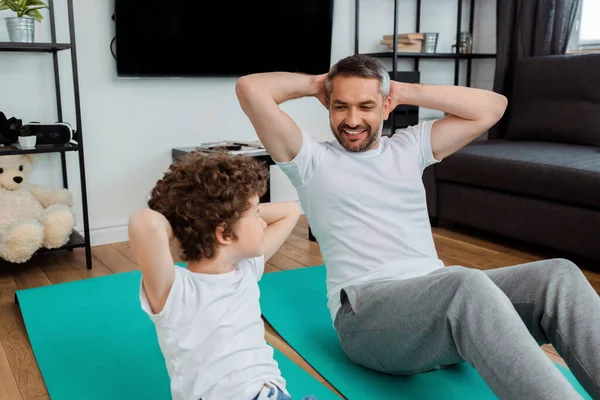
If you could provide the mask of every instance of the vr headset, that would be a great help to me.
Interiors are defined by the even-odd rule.
[[[71,141],[73,132],[69,124],[62,122],[50,124],[43,124],[36,122],[30,122],[24,125],[21,120],[14,117],[7,119],[4,114],[0,111],[0,144],[5,145],[16,143],[18,140],[19,132],[23,126],[28,126],[31,133],[37,137],[36,141],[36,145],[64,145]]]

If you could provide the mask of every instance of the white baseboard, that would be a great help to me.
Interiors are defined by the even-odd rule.
[[[128,241],[128,225],[121,225],[123,226],[104,227],[100,228],[90,229],[90,239],[91,246],[95,246],[115,243],[119,242]],[[79,233],[83,235],[83,229],[78,229]]]

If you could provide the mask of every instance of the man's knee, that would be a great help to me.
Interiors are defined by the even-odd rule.
[[[542,268],[540,272],[547,276],[551,280],[565,284],[569,284],[580,281],[585,278],[582,272],[578,266],[570,260],[562,258],[553,258],[545,261],[546,265]]]
[[[472,268],[460,267],[449,272],[448,281],[450,285],[456,286],[457,292],[474,292],[479,290],[479,289],[491,286],[495,286],[493,282],[483,271]]]
[[[573,262],[567,259],[563,258],[554,258],[548,260],[549,266],[554,272],[559,273],[570,274],[574,274],[579,275],[580,271],[579,267]]]
[[[508,300],[503,292],[498,287],[483,271],[472,268],[459,268],[449,274],[449,284],[455,286],[454,297],[452,301],[467,304],[469,308],[474,305],[484,303],[488,304],[493,301],[499,301],[503,303],[509,304]]]

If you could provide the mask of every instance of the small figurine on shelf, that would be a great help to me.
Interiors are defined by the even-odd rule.
[[[21,128],[18,139],[21,148],[26,149],[30,149],[35,148],[37,138],[35,134],[32,133],[29,126],[25,125]]]
[[[75,224],[74,214],[71,209],[72,201],[72,194],[66,189],[50,189],[28,183],[27,178],[31,165],[34,160],[33,155],[8,155],[0,157],[0,258],[13,263],[23,263],[30,259],[33,254],[42,247],[50,249],[63,247],[69,240]]]

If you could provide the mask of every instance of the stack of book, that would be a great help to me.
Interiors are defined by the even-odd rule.
[[[397,42],[398,52],[421,52],[424,35],[421,33],[403,33],[397,35]],[[387,46],[389,51],[394,51],[394,34],[390,35],[383,35],[383,38],[380,42],[380,44]]]
[[[212,153],[218,151],[224,151],[231,155],[244,154],[248,154],[250,155],[258,153],[264,153],[265,151],[264,146],[258,141],[247,142],[245,141],[222,141],[218,142],[213,142],[203,143],[193,149],[196,151],[207,153]]]

